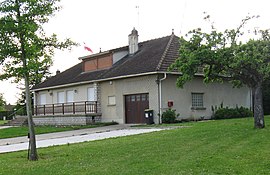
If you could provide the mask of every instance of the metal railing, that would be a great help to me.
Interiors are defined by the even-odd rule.
[[[75,114],[86,114],[97,113],[97,101],[85,101],[83,102],[62,103],[54,104],[39,105],[35,105],[34,108],[34,114],[37,115],[56,115]]]

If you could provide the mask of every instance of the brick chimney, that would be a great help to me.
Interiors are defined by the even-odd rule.
[[[60,70],[57,70],[56,73],[56,75],[60,74]]]
[[[133,54],[137,52],[138,50],[138,32],[134,27],[133,30],[132,29],[131,34],[130,33],[128,37],[129,43],[129,54]]]

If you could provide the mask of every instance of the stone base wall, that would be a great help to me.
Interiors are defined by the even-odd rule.
[[[95,123],[100,122],[101,122],[101,116],[43,116],[41,117],[34,117],[33,120],[36,126],[37,125],[60,125],[64,126],[71,125],[86,125]]]

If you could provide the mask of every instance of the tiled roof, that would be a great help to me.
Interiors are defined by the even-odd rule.
[[[63,72],[52,77],[40,84],[34,87],[33,86],[33,90],[37,89],[46,88],[63,85],[67,85],[75,83],[94,81],[97,80],[131,75],[138,74],[153,72],[162,72],[166,71],[169,66],[178,56],[179,38],[173,34],[170,36],[168,36],[139,43],[139,51],[132,55],[128,55],[120,60],[116,63],[110,68],[105,70],[99,70],[91,72],[83,72],[83,65],[84,64],[80,63]],[[110,50],[111,51],[121,50],[126,49],[127,51],[128,47],[127,46],[119,48]]]
[[[83,72],[83,66],[82,62],[52,77],[45,81],[40,84],[37,85],[32,88],[33,90],[36,89],[44,88],[48,87],[57,86],[68,84],[83,82],[91,81],[99,79],[99,77],[107,70],[102,70],[91,72]]]

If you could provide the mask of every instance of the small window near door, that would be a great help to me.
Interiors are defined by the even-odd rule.
[[[135,102],[135,95],[132,95],[131,97],[131,101],[134,102]]]
[[[136,101],[140,101],[140,99],[141,95],[136,95]]]
[[[141,101],[146,101],[147,100],[146,97],[147,99],[146,95],[147,94],[142,94],[141,97]]]
[[[191,94],[192,96],[192,108],[203,108],[204,107],[203,100],[203,93],[193,93]]]
[[[130,96],[126,96],[126,102],[130,102]]]
[[[115,96],[108,96],[108,105],[116,105],[116,101]]]

